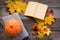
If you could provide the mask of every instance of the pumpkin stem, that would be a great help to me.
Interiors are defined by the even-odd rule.
[[[12,28],[13,28],[13,26],[9,26]]]

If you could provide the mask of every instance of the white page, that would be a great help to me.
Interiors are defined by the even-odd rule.
[[[42,19],[43,20],[45,16],[48,6],[44,4],[38,3],[38,4],[35,15],[33,16],[39,19]]]
[[[36,10],[35,17],[43,20],[45,16],[48,6],[44,4],[38,3],[37,9]]]
[[[37,6],[37,2],[30,1],[28,4],[24,15],[28,16],[32,16],[33,17]]]

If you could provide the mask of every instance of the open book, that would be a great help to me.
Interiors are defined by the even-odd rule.
[[[45,15],[48,7],[49,6],[41,3],[30,1],[29,1],[24,15],[34,17],[39,19],[44,20]]]

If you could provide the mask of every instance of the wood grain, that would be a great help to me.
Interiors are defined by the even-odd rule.
[[[52,24],[54,25],[49,26],[51,30],[52,31],[50,36],[46,36],[42,39],[41,40],[60,40],[60,18],[56,18],[56,22],[54,23]],[[36,36],[31,34],[32,30],[32,26],[35,22],[36,23],[32,18],[26,17],[24,15],[20,15],[24,24],[25,27],[29,34],[29,37],[24,39],[25,40],[38,40],[40,39],[36,39],[38,38]],[[50,6],[48,7],[54,10],[55,17],[58,16],[56,17],[60,17],[59,13],[60,15],[60,0],[39,0],[37,1],[45,4],[48,4]],[[11,40],[11,38],[6,35],[4,31],[4,29],[1,23],[0,24],[0,40]],[[0,8],[5,8],[6,7],[4,3],[5,0],[0,0]],[[33,0],[36,1],[38,0]],[[1,11],[1,10],[0,9],[0,11]],[[0,12],[0,14],[1,14],[1,13]]]

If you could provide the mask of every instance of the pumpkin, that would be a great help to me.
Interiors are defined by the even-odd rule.
[[[16,36],[21,33],[22,29],[22,26],[19,20],[15,19],[10,19],[8,20],[7,20],[5,24],[5,28],[3,29],[5,29],[5,33],[9,36],[12,37]]]

